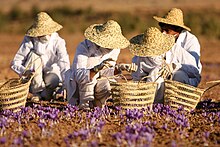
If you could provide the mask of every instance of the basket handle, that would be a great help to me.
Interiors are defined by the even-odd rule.
[[[32,61],[34,62],[30,62],[25,68],[24,72],[21,74],[24,74],[28,69],[31,65],[33,63],[38,59],[41,57],[37,57],[37,58]],[[14,79],[9,79],[9,80],[5,82],[5,83],[0,86],[0,89],[13,80]],[[35,72],[30,78],[29,80],[28,78],[28,81],[32,80],[33,76],[34,78]],[[22,75],[19,79],[19,83],[20,82],[23,80],[22,77]],[[40,65],[36,68],[39,69],[42,64],[41,62],[41,65]]]
[[[28,79],[23,78],[23,76],[20,77],[19,80],[20,82],[24,82],[25,83],[31,81],[34,77],[36,73],[35,71],[31,76],[32,77],[28,77]],[[37,57],[37,58],[32,61],[34,62],[31,62],[26,66],[24,71],[23,71],[22,75],[27,71],[31,65],[33,63],[38,59],[41,57]],[[41,65],[42,67],[42,61],[41,63],[36,69],[37,71],[40,67]]]
[[[220,80],[215,80],[217,81],[210,81],[205,83],[208,84],[213,84],[211,85],[206,88],[205,88],[204,92],[205,92],[214,87],[220,85]]]
[[[109,80],[112,78],[113,78],[113,79],[121,76],[124,80],[125,79],[126,82],[128,82],[128,81],[124,74],[118,74],[116,75],[107,77],[103,77],[96,79],[99,80],[103,80],[101,79],[105,78]],[[149,76],[149,75],[142,77],[140,81],[138,82],[144,81],[144,79],[157,75],[161,74],[163,71],[163,70],[160,71],[154,74]],[[154,81],[156,82],[160,76]]]
[[[25,68],[25,69],[22,74],[24,74],[29,68],[32,64],[33,63],[38,59],[41,57],[39,55],[38,57],[28,64]],[[40,65],[40,66],[37,67],[38,70],[42,64],[42,61]]]
[[[120,76],[125,79],[126,82],[128,82],[127,78],[124,76],[126,75],[120,74],[117,75]]]
[[[107,79],[109,82],[111,78],[112,79],[116,78],[120,76],[124,78],[126,82],[128,82],[127,78],[122,74],[118,74],[113,76],[107,76],[109,77],[106,76],[98,78],[96,79],[98,80],[100,80]]]
[[[166,79],[171,80],[173,79],[173,74],[171,70],[169,64],[168,66],[168,62],[167,64],[166,61],[163,57],[162,71],[162,72],[167,69],[168,69],[168,75],[171,75]],[[164,76],[168,76],[163,74],[161,75],[165,80],[166,77]],[[158,76],[158,78],[159,78],[159,77]]]

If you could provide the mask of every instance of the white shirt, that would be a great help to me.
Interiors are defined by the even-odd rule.
[[[73,62],[71,69],[67,72],[66,73],[66,77],[67,81],[65,82],[66,84],[67,92],[67,96],[68,102],[70,98],[71,99],[76,90],[76,82],[80,82],[79,84],[87,83],[93,81],[90,81],[90,69],[99,64],[103,61],[109,58],[111,58],[115,61],[108,62],[113,66],[115,66],[117,60],[120,52],[120,49],[111,49],[99,48],[92,42],[86,39],[84,41],[79,44],[76,50],[75,56]],[[102,72],[101,72],[97,74],[96,75],[93,79],[97,78]]]
[[[17,52],[11,64],[11,68],[18,74],[20,75],[25,71],[26,67],[24,67],[25,62],[27,58],[27,56],[30,52],[32,50],[40,56],[43,62],[43,72],[47,72],[54,69],[54,67],[58,67],[60,72],[56,74],[61,74],[61,80],[64,80],[64,74],[70,67],[69,56],[66,49],[66,44],[64,39],[63,39],[55,32],[56,33],[52,33],[49,42],[44,44],[38,41],[38,39],[27,36],[25,36],[20,47]]]
[[[168,64],[173,63],[177,64],[177,65],[181,66],[181,70],[182,70],[193,80],[189,80],[196,83],[198,83],[197,79],[198,80],[200,80],[201,76],[200,78],[199,68],[197,67],[197,63],[195,59],[191,54],[181,47],[176,43],[175,43],[171,50],[169,50],[165,55],[169,57],[165,59]],[[138,65],[138,70],[132,74],[133,79],[138,81],[145,76],[148,76],[151,72],[153,70],[156,68],[160,69],[162,64],[162,56],[152,57],[146,57],[134,56],[132,60],[133,63],[137,63],[135,64]],[[155,76],[155,77],[151,79],[156,79],[158,75],[149,75],[151,76]]]
[[[183,30],[180,34],[176,42],[177,44],[183,48],[188,52],[195,58],[196,62],[196,67],[198,68],[200,75],[202,70],[202,65],[200,61],[200,44],[196,36],[189,32],[190,31]]]
[[[111,58],[115,61],[117,61],[118,56],[120,52],[120,49],[113,49],[97,48],[97,46],[89,40],[85,39],[84,41],[79,44],[77,48],[72,66],[72,69],[75,70],[79,68],[83,68],[90,69],[99,64],[103,61],[109,58]],[[112,62],[112,65],[115,65],[116,62]]]

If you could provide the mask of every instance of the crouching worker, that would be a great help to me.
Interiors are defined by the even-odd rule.
[[[60,37],[57,32],[63,27],[54,21],[52,19],[48,14],[44,12],[37,13],[37,15],[32,26],[28,29],[22,42],[20,47],[17,52],[11,64],[11,68],[21,77],[28,77],[33,76],[30,86],[30,91],[33,95],[32,100],[37,101],[41,99],[50,100],[57,89],[64,79],[64,73],[70,68],[69,57],[66,48],[65,40]]]
[[[200,44],[197,37],[191,33],[191,29],[184,24],[183,15],[183,13],[181,9],[176,8],[172,8],[166,15],[167,16],[162,17],[154,16],[153,18],[158,21],[160,28],[162,33],[173,35],[175,38],[175,42],[176,46],[179,46],[186,50],[189,54],[185,53],[187,54],[183,57],[185,61],[186,60],[194,58],[196,62],[195,69],[186,72],[181,69],[185,69],[186,70],[185,66],[184,66],[179,70],[176,71],[173,75],[173,79],[180,82],[196,87],[198,86],[201,80],[201,77],[202,65],[200,61],[200,54],[201,56],[200,49]],[[167,58],[171,57],[168,52],[167,55],[166,53]],[[178,68],[183,64],[179,64],[180,66],[177,65]],[[169,66],[171,67],[172,70],[173,66]],[[177,66],[175,64],[174,67],[175,67]],[[171,59],[166,59],[169,60]]]
[[[86,39],[79,44],[76,51],[72,66],[70,70],[66,72],[66,78],[67,97],[68,103],[77,106],[81,109],[89,109],[97,106],[100,107],[104,106],[106,101],[110,96],[110,85],[108,79],[103,77],[108,77],[114,75],[116,62],[120,53],[120,49],[124,49],[129,45],[129,41],[123,36],[120,25],[116,21],[110,20],[103,24],[94,24],[88,27],[85,31],[84,35]],[[126,70],[131,71],[133,66],[124,66],[123,64],[123,69],[128,69]]]
[[[180,72],[190,76],[191,77],[200,77],[199,70],[197,66],[197,62],[193,56],[183,48],[176,43],[175,42],[175,37],[172,35],[162,33],[160,30],[154,27],[150,27],[142,34],[136,36],[131,39],[129,48],[131,52],[135,55],[132,60],[132,62],[138,64],[138,70],[132,74],[133,80],[140,81],[143,77],[147,76],[146,81],[152,82],[156,81],[159,85],[155,99],[155,103],[163,103],[164,99],[163,100],[164,92],[164,79],[169,79],[171,75],[176,75]],[[178,78],[185,79],[181,82],[189,85],[191,84],[183,81],[190,81],[189,76],[179,76],[171,80],[182,81]]]

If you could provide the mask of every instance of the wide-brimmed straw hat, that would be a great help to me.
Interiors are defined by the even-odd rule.
[[[28,36],[35,37],[47,35],[51,34],[60,30],[62,27],[61,25],[54,21],[52,19],[48,14],[44,12],[39,12],[41,13],[38,13],[36,17],[32,26],[27,30],[26,35]]]
[[[113,49],[123,49],[127,47],[130,43],[129,42],[122,34],[121,28],[119,24],[115,21],[114,20],[110,20],[103,24],[94,24],[90,26],[85,30],[84,34],[86,38],[87,39],[104,48]]]
[[[136,36],[131,39],[130,40],[130,46],[128,47],[132,54],[137,55],[135,56],[150,57],[161,55],[171,49],[175,42],[175,39],[173,35],[165,34],[161,33],[159,29],[155,27],[150,27],[142,34]]]
[[[188,27],[184,25],[183,17],[183,13],[182,10],[181,10],[177,8],[172,8],[168,13],[168,14],[163,17],[154,16],[153,18],[159,22],[172,25],[181,27],[189,31],[190,31],[192,30]]]

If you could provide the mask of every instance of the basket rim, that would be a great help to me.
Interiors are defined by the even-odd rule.
[[[16,109],[21,106],[25,106],[27,97],[29,92],[29,88],[31,81],[32,80],[29,80],[23,83],[19,81],[14,85],[10,85],[11,80],[13,83],[13,80],[21,80],[18,78],[13,78],[8,80],[4,83],[4,84],[0,86],[0,110],[11,109]],[[3,85],[5,84],[9,84],[8,86]]]
[[[10,81],[17,80],[21,80],[18,78],[13,78],[11,79],[10,79],[6,81],[1,85],[0,86],[0,92],[5,91],[3,90],[14,89],[19,88],[24,86],[24,87],[30,84],[31,80],[28,81],[24,83],[19,82],[21,83],[11,86],[9,86],[5,87],[5,85],[9,83]]]
[[[195,87],[191,85],[187,84],[177,81],[165,79],[164,82],[169,83],[175,83],[181,85],[185,85],[183,86],[189,87],[194,89],[198,89],[202,91],[206,90],[203,88]]]
[[[192,86],[187,84],[176,81],[170,80],[164,80],[165,82],[164,100],[164,104],[171,106],[173,108],[178,108],[177,105],[179,106],[183,106],[184,109],[188,111],[190,110],[189,107],[192,109],[195,109],[197,105],[201,99],[201,98],[204,93],[205,89],[200,89],[202,88]],[[184,88],[189,90],[190,91],[186,91],[179,88]],[[193,102],[195,104],[193,104],[189,102]],[[186,96],[191,96],[191,97],[191,98]],[[196,99],[192,98],[192,97],[196,97],[194,98]],[[190,92],[193,91],[195,92]],[[174,103],[176,104],[173,104]]]
[[[127,84],[125,85],[130,84],[154,84],[158,85],[158,83],[157,82],[153,82],[141,81],[136,81],[130,80],[128,81],[109,81],[110,84]]]

